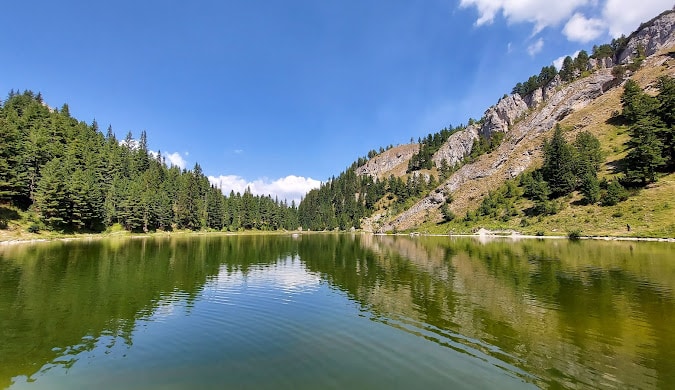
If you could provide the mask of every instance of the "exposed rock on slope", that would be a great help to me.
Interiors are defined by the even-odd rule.
[[[638,52],[638,48],[641,47],[645,49],[645,56],[650,56],[659,52],[662,48],[675,46],[675,10],[668,11],[660,15],[656,18],[642,25],[640,29],[629,36],[629,41],[626,47],[620,54],[618,59],[618,63],[625,64],[634,60]]]
[[[356,175],[368,175],[374,178],[382,178],[387,177],[391,174],[400,175],[401,167],[404,174],[406,170],[408,162],[414,153],[418,152],[419,148],[419,144],[407,144],[392,148],[374,157],[362,166],[356,169]]]
[[[385,222],[382,214],[378,214],[376,219],[364,221],[367,226],[380,226],[379,231],[402,230],[411,229],[425,222],[440,219],[439,207],[451,193],[454,200],[450,207],[458,215],[463,215],[468,209],[474,209],[489,192],[499,187],[505,180],[513,178],[541,160],[541,144],[554,126],[572,115],[574,121],[570,123],[575,132],[585,129],[591,130],[610,118],[609,106],[600,109],[602,101],[614,101],[611,110],[618,108],[622,80],[612,77],[613,64],[632,62],[640,47],[645,49],[646,58],[643,68],[660,70],[651,73],[638,71],[633,77],[641,78],[648,73],[654,82],[657,73],[675,75],[675,59],[663,51],[675,48],[675,11],[669,11],[642,25],[639,31],[631,34],[624,50],[614,59],[606,58],[593,61],[590,65],[591,75],[564,85],[558,75],[545,86],[524,97],[513,95],[503,98],[494,106],[489,108],[480,122],[452,135],[432,158],[437,167],[444,159],[450,165],[455,164],[471,153],[474,142],[480,136],[488,137],[497,132],[506,133],[502,143],[490,154],[480,156],[477,160],[463,166],[432,192],[402,213]],[[373,166],[356,172],[384,177],[393,171],[393,161],[387,164],[376,160],[372,160]],[[404,155],[394,161],[398,166],[405,166]]]
[[[436,153],[432,156],[432,160],[437,167],[441,166],[442,160],[446,160],[449,166],[452,166],[459,162],[467,155],[471,152],[474,140],[478,138],[479,134],[477,125],[472,125],[463,130],[452,134]]]
[[[557,123],[573,112],[587,106],[595,99],[607,92],[604,87],[613,77],[610,69],[605,69],[578,80],[558,89],[547,101],[543,101],[537,109],[518,122],[512,125],[501,145],[490,154],[481,156],[477,161],[463,166],[435,191],[382,227],[383,231],[410,229],[420,224],[439,207],[446,195],[452,194],[454,199],[451,208],[457,213],[463,213],[471,206],[475,206],[487,192],[499,186],[503,181],[514,177],[528,168],[534,162],[539,160],[541,156],[540,146],[545,135]],[[522,106],[518,105],[512,113],[521,112]]]

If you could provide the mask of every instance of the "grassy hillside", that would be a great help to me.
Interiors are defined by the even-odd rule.
[[[533,203],[525,199],[519,199],[514,204],[517,214],[507,220],[482,217],[467,220],[465,213],[475,211],[489,191],[504,185],[505,179],[498,176],[492,177],[478,196],[453,207],[457,215],[452,222],[438,223],[442,218],[438,210],[425,216],[425,221],[411,231],[435,233],[470,233],[482,227],[491,230],[511,230],[534,235],[566,235],[570,232],[579,232],[584,235],[605,236],[675,237],[675,173],[659,177],[658,181],[640,189],[631,190],[627,200],[614,206],[584,205],[579,194],[575,192],[569,196],[558,200],[561,210],[553,215],[528,217],[526,211]],[[572,140],[580,131],[589,131],[600,140],[605,160],[598,177],[610,179],[621,176],[619,165],[627,152],[625,143],[628,139],[628,127],[615,117],[621,110],[621,95],[624,88],[615,88],[596,99],[589,105],[571,114],[561,122],[568,140]],[[675,60],[671,51],[651,57],[632,77],[649,93],[655,93],[654,85],[658,77],[665,75],[675,76]],[[551,137],[549,132],[529,141],[541,144],[543,137]],[[541,157],[539,155],[531,167],[541,166]],[[485,157],[486,162],[490,161],[490,156]],[[468,183],[474,186],[478,183]]]

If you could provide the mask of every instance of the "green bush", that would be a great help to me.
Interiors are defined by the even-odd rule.
[[[579,230],[573,230],[568,233],[568,238],[571,240],[579,240],[581,236],[581,231]]]

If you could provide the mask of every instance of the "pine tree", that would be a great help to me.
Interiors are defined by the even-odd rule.
[[[660,130],[658,135],[663,144],[664,150],[663,154],[666,159],[666,163],[669,165],[671,170],[675,168],[675,77],[662,76],[658,81],[659,94],[657,100],[659,104],[657,113],[665,125]]]
[[[665,160],[662,155],[662,143],[657,136],[659,129],[663,127],[663,123],[657,118],[649,116],[642,116],[638,120],[630,129],[631,138],[628,142],[628,147],[629,151],[626,157],[625,172],[626,176],[629,181],[642,183],[644,185],[648,182],[652,182],[656,180],[656,175],[657,169],[665,164]]]
[[[3,142],[0,142],[0,201],[8,201],[21,192],[22,182],[20,176],[21,149],[20,138],[20,133],[14,124],[10,123],[4,118],[0,116],[0,138]]]
[[[566,56],[563,61],[563,63],[560,71],[559,74],[562,80],[568,82],[573,80],[574,76],[574,63],[573,59],[569,56]]]
[[[61,159],[57,158],[46,163],[42,170],[42,176],[38,183],[35,197],[37,209],[40,213],[43,220],[49,227],[58,230],[66,229],[70,222],[71,211],[69,205],[69,199],[66,180],[66,171]]]
[[[564,137],[560,125],[556,125],[553,136],[550,142],[546,141],[544,144],[544,164],[542,168],[543,177],[547,182],[552,196],[557,197],[567,195],[575,189],[576,185],[576,177],[574,173],[574,155],[573,150]]]
[[[593,204],[597,203],[600,199],[600,186],[599,181],[596,174],[592,172],[586,172],[582,178],[581,177],[580,191],[583,196],[584,201],[588,204]]]

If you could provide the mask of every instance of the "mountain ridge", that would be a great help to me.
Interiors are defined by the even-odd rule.
[[[444,159],[451,166],[462,164],[459,168],[426,195],[401,212],[394,215],[388,210],[380,210],[362,221],[363,230],[383,233],[416,229],[423,225],[443,222],[440,207],[448,198],[453,199],[449,206],[454,215],[462,215],[478,205],[485,196],[504,182],[537,165],[542,161],[541,145],[557,123],[571,128],[568,137],[584,130],[591,130],[601,122],[609,121],[616,110],[620,110],[621,86],[630,78],[637,79],[643,87],[649,88],[660,75],[675,76],[675,62],[671,51],[675,44],[675,11],[666,11],[645,24],[628,37],[624,48],[612,57],[591,58],[586,70],[589,74],[565,84],[558,75],[545,85],[539,87],[523,97],[516,93],[503,97],[494,105],[488,108],[480,121],[454,133],[450,137],[432,157],[437,168]],[[462,163],[471,153],[479,137],[488,138],[497,133],[504,133],[504,139],[495,150],[480,156],[474,161]],[[389,167],[386,161],[390,155],[398,155],[397,166],[404,165],[397,147],[369,160],[365,166]],[[590,106],[599,105],[603,98],[613,100],[614,104],[610,112],[589,113],[579,118],[575,114]],[[393,169],[378,171],[359,167],[356,174],[365,172],[378,177],[386,177]],[[639,66],[632,70],[623,69],[637,62]],[[621,76],[617,68],[628,73]],[[404,145],[408,151],[412,145]]]

